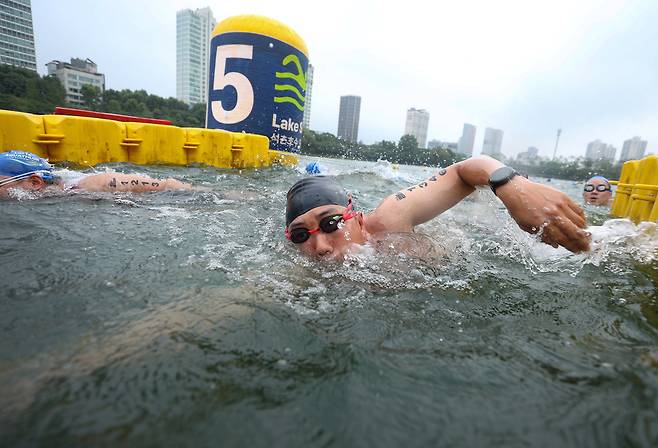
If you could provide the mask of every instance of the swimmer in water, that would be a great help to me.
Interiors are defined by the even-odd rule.
[[[366,214],[354,210],[351,198],[342,188],[330,178],[320,176],[304,178],[294,184],[287,195],[285,236],[292,242],[296,244],[303,253],[321,259],[342,259],[352,244],[362,245],[379,239],[378,235],[413,232],[414,226],[427,222],[458,203],[473,192],[477,186],[489,186],[505,206],[520,228],[529,233],[541,233],[541,241],[555,247],[562,246],[573,252],[588,251],[590,243],[590,234],[585,231],[586,221],[583,211],[565,194],[551,187],[533,182],[520,175],[511,168],[488,156],[471,158],[442,169],[425,181],[391,195],[384,199],[374,211]]]
[[[587,181],[584,187],[583,196],[586,203],[596,205],[605,206],[609,205],[612,199],[612,190],[609,182],[605,177],[599,176],[594,176]]]
[[[89,174],[81,174],[74,176],[58,176],[51,165],[44,159],[30,152],[18,151],[11,151],[0,154],[0,198],[9,197],[11,189],[19,189],[31,191],[39,191],[49,188],[67,191],[118,192],[141,192],[158,191],[174,189],[191,189],[192,185],[173,179],[161,180],[138,174],[107,173]]]

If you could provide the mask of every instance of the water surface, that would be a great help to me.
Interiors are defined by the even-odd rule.
[[[283,236],[286,190],[302,175],[299,170],[276,168],[243,172],[198,168],[115,166],[111,169],[180,178],[209,188],[203,192],[169,192],[141,195],[77,194],[0,202],[0,439],[4,446],[395,446],[658,446],[658,271],[656,226],[637,227],[624,220],[611,220],[602,208],[585,207],[595,239],[591,253],[575,255],[546,246],[519,230],[490,191],[481,191],[420,229],[421,238],[444,255],[428,257],[389,253],[364,253],[335,265],[304,259]],[[325,160],[320,161],[354,196],[358,209],[373,209],[383,197],[432,175],[432,169],[364,162]],[[579,200],[581,184],[553,180],[552,184]]]

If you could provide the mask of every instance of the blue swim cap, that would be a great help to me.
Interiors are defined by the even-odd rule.
[[[306,168],[306,172],[309,174],[320,174],[321,170],[319,164],[316,162],[311,162],[307,164]]]
[[[29,152],[12,150],[4,153],[0,153],[0,176],[19,177],[27,177],[32,174],[40,175],[44,181],[53,181],[52,166],[46,160],[34,154]]]

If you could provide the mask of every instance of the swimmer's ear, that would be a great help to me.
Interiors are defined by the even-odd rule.
[[[29,184],[33,190],[39,190],[41,189],[46,185],[45,182],[42,177],[35,175],[33,175],[29,177]]]

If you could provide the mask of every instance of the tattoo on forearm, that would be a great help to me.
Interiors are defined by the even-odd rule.
[[[400,192],[399,192],[395,194],[396,199],[399,201],[407,197],[406,196],[404,193]]]
[[[133,180],[119,181],[121,185],[126,186],[130,184],[131,186],[140,187],[140,179],[131,179]],[[156,181],[146,181],[142,180],[141,182],[142,186],[146,186],[159,187],[160,183]],[[109,182],[108,186],[111,188],[117,188],[117,180],[114,176],[110,182]]]
[[[441,169],[440,171],[439,169],[438,175],[441,176],[445,175],[447,172],[447,170],[445,169]],[[437,175],[432,175],[428,180],[432,182],[435,182],[439,179],[435,176]]]

